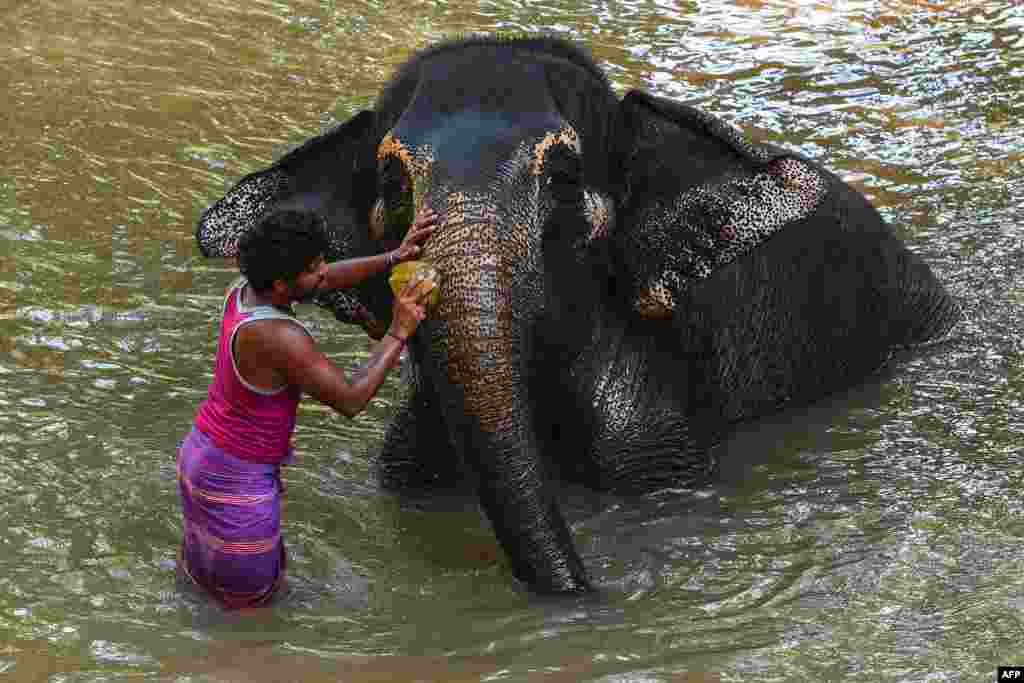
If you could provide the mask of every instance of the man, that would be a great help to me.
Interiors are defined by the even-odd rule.
[[[179,564],[191,579],[229,609],[265,605],[283,583],[286,554],[280,531],[280,465],[289,459],[298,403],[304,392],[349,418],[361,412],[380,387],[389,369],[398,363],[403,346],[426,314],[426,301],[434,284],[427,281],[410,282],[395,298],[391,326],[350,381],[317,347],[308,329],[292,314],[291,303],[311,300],[319,290],[350,287],[398,262],[414,258],[422,248],[418,245],[434,231],[435,216],[428,210],[420,211],[399,248],[377,256],[327,263],[323,260],[327,242],[322,219],[312,212],[285,210],[269,213],[239,244],[239,267],[243,277],[229,289],[223,309],[213,381],[177,457],[184,532]]]

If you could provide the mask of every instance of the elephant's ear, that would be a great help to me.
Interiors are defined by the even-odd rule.
[[[328,250],[326,256],[330,261],[372,254],[377,248],[368,235],[369,208],[375,197],[375,113],[362,110],[349,120],[321,135],[311,138],[267,168],[245,176],[220,199],[203,212],[196,229],[196,238],[204,257],[229,257],[237,255],[238,239],[254,225],[268,209],[275,206],[315,210],[325,218],[328,228]],[[386,291],[386,284],[368,280],[355,288],[322,292],[314,301],[331,312],[339,321],[360,326],[373,338],[381,338],[388,327],[390,310],[379,292]]]
[[[740,131],[701,110],[633,90],[621,102],[616,135],[623,187],[622,220],[616,235],[616,245],[631,284],[632,305],[643,318],[671,318],[679,300],[692,285],[764,242],[785,226],[811,216],[827,195],[830,181],[809,161],[773,146],[757,144],[747,139]]]
[[[374,126],[374,112],[361,111],[346,122],[323,134],[310,139],[268,167],[243,177],[221,198],[204,211],[197,225],[195,234],[201,253],[208,257],[231,257],[236,255],[239,238],[254,225],[269,207],[280,204],[299,205],[322,212],[330,226],[345,230],[365,230],[367,201],[372,201],[372,186],[368,191],[359,185],[365,184],[367,168],[372,172],[373,147],[369,138]],[[332,250],[346,252],[347,235],[331,234]]]

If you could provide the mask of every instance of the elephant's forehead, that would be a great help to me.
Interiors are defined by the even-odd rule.
[[[499,146],[503,143],[511,145],[533,132],[542,132],[558,126],[560,120],[552,114],[544,113],[529,114],[502,110],[485,110],[478,108],[465,108],[454,112],[440,112],[417,109],[407,111],[391,131],[394,135],[411,143],[449,149],[458,147],[473,148],[482,143],[492,146]]]
[[[468,180],[476,176],[485,175],[513,161],[527,165],[532,173],[539,174],[543,167],[546,154],[554,145],[563,144],[580,153],[579,136],[570,125],[554,113],[530,113],[466,109],[429,118],[418,116],[403,117],[378,146],[378,159],[390,155],[399,156],[413,174],[422,173],[435,164],[442,166],[445,174]]]

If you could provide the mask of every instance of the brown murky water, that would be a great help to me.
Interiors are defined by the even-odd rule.
[[[6,2],[0,21],[3,136],[0,209],[0,678],[22,681],[606,681],[989,681],[999,664],[1024,664],[1024,611],[1021,315],[1024,310],[1024,7],[1021,3],[911,0],[709,0],[669,2],[445,2],[300,0],[157,2]],[[701,105],[751,132],[818,157],[863,189],[964,300],[970,317],[949,344],[902,359],[857,389],[814,406],[749,425],[727,445],[721,477],[701,490],[628,499],[569,492],[567,511],[585,562],[605,593],[600,600],[552,602],[518,591],[473,500],[404,501],[376,488],[366,455],[382,434],[396,386],[389,383],[367,415],[351,423],[310,404],[302,409],[296,440],[300,461],[287,470],[286,532],[293,556],[293,592],[278,608],[250,617],[227,617],[177,586],[172,565],[179,532],[173,455],[210,378],[213,325],[229,267],[200,259],[190,237],[198,212],[239,176],[373,101],[376,90],[408,53],[448,34],[497,30],[546,30],[587,41],[619,88],[639,87]],[[332,357],[353,364],[368,348],[361,334],[306,308]]]

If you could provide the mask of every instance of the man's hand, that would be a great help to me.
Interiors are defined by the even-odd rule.
[[[416,330],[420,322],[426,318],[427,312],[426,304],[431,292],[436,285],[430,280],[414,281],[410,280],[396,297],[393,303],[392,322],[388,333],[403,341],[409,338]]]
[[[397,263],[415,259],[422,251],[420,244],[435,231],[436,215],[429,207],[423,207],[417,213],[414,220],[400,246],[393,252],[392,263]]]

